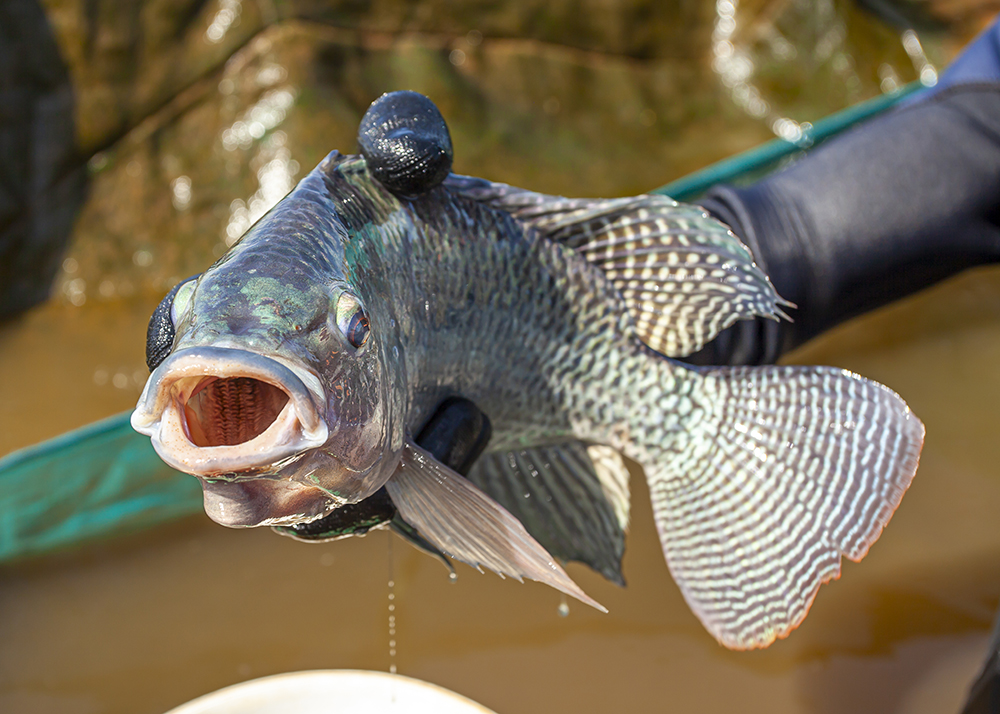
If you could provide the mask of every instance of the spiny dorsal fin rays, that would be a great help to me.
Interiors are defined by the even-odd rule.
[[[668,462],[646,466],[655,518],[667,564],[690,606],[709,631],[728,648],[743,649],[763,647],[791,632],[805,616],[821,584],[839,576],[841,556],[859,561],[878,537],[900,501],[915,472],[924,433],[923,426],[896,394],[876,383],[835,368],[773,367],[769,368],[720,368],[705,371],[704,396],[713,406],[686,450]]]
[[[544,548],[560,560],[583,562],[615,583],[625,585],[621,567],[629,509],[628,472],[620,455],[610,447],[590,446],[577,441],[510,452],[497,452],[482,456],[470,471],[468,479],[510,512]]]
[[[571,199],[549,196],[480,180],[451,176],[445,184],[472,198],[506,211],[550,240],[564,244],[580,253],[589,263],[599,268],[619,291],[636,325],[637,336],[650,347],[668,356],[678,357],[693,353],[735,321],[759,316],[788,319],[779,306],[792,306],[778,296],[765,274],[754,264],[752,254],[725,226],[709,217],[702,209],[655,194],[615,199]]]
[[[386,486],[400,516],[434,546],[451,557],[477,567],[484,566],[503,576],[508,575],[520,580],[524,577],[544,583],[604,612],[605,608],[584,593],[545,549],[535,541],[520,522],[493,500],[460,475],[445,466],[411,442],[406,442],[399,467]]]

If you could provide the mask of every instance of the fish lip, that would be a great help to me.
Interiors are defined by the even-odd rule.
[[[322,446],[327,441],[329,429],[318,408],[325,401],[319,377],[302,366],[235,347],[201,346],[182,349],[172,354],[152,372],[130,420],[132,427],[138,432],[149,436],[158,455],[169,465],[181,471],[199,476],[233,474],[235,478],[252,478],[254,474],[239,475],[252,470],[278,466],[304,451]],[[192,441],[184,414],[184,406],[206,377],[246,377],[270,384],[286,393],[288,400],[272,423],[262,433],[247,441],[236,445],[198,446]]]
[[[218,524],[233,528],[244,528],[266,526],[289,526],[321,518],[337,507],[343,505],[344,499],[335,496],[314,485],[266,478],[225,481],[202,478],[204,509],[208,516]]]

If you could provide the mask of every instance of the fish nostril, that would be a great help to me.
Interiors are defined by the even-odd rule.
[[[208,377],[199,384],[185,404],[184,411],[188,435],[194,445],[200,447],[228,446],[242,444],[255,438],[267,430],[280,414],[289,400],[288,394],[281,389],[263,381],[247,377],[234,377],[222,378]]]

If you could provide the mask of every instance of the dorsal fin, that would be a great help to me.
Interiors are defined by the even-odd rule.
[[[788,319],[779,307],[792,305],[779,297],[765,274],[757,267],[749,250],[722,224],[708,216],[700,207],[682,204],[659,194],[613,199],[570,199],[540,194],[502,184],[452,175],[445,184],[466,196],[504,210],[545,237],[577,250],[588,262],[602,270],[620,292],[634,320],[639,338],[652,348],[668,356],[679,357],[693,353],[735,321],[759,316]]]

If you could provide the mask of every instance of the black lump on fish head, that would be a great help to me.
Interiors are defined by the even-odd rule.
[[[411,91],[398,91],[383,95],[370,106],[360,123],[358,139],[360,149],[372,177],[397,196],[412,198],[425,193],[440,184],[450,174],[453,158],[452,142],[446,122],[433,102],[425,96]]]
[[[159,455],[167,464],[202,479],[206,510],[213,519],[228,526],[289,525],[317,518],[344,504],[357,502],[376,492],[396,469],[404,439],[406,380],[394,303],[386,284],[391,268],[375,236],[398,204],[382,189],[373,186],[362,159],[332,153],[210,269],[175,288],[152,316],[146,356],[153,371],[131,420],[135,429],[150,436]],[[356,168],[349,178],[341,174],[340,165],[346,161]]]

